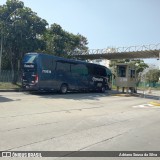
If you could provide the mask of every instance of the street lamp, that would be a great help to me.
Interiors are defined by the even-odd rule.
[[[3,37],[4,31],[3,33],[4,27],[5,22],[6,23],[9,17],[16,12],[19,8],[16,8],[13,12],[12,11],[6,19],[5,18],[4,24],[2,23],[1,34],[0,47],[0,72],[1,74],[2,66],[2,60],[3,46]]]
[[[159,52],[159,58],[157,60],[159,61],[158,66],[159,71],[160,69],[160,50]],[[160,104],[160,91],[159,94],[159,99],[158,103]],[[160,76],[159,78],[159,83],[160,81]]]

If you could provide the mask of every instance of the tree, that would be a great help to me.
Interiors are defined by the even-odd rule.
[[[17,79],[16,71],[19,69],[19,64],[25,52],[32,52],[38,50],[44,50],[46,46],[44,41],[41,38],[42,34],[46,31],[46,27],[47,23],[45,20],[38,17],[36,13],[34,12],[29,8],[24,6],[24,3],[18,0],[7,0],[6,4],[2,6],[0,6],[0,18],[1,38],[3,38],[3,57],[5,58],[7,54],[7,56],[10,62],[10,65],[13,71],[13,83],[16,83]]]
[[[146,79],[148,83],[149,81],[149,85],[151,83],[153,83],[154,86],[159,80],[160,76],[160,70],[156,69],[150,69],[146,74]]]
[[[17,71],[20,67],[20,62],[24,54],[28,52],[33,52],[38,51],[46,53],[50,53],[59,56],[68,57],[72,57],[77,51],[88,50],[87,43],[88,45],[87,38],[79,34],[73,34],[63,30],[61,26],[57,24],[52,24],[50,28],[46,29],[46,27],[48,24],[45,20],[37,16],[38,15],[29,8],[24,6],[24,3],[18,0],[7,0],[5,5],[0,6],[0,39],[2,43],[3,51],[2,61],[3,69],[12,69],[13,77],[13,83],[16,83],[17,79]]]
[[[44,36],[44,40],[46,41],[47,45],[47,52],[58,56],[68,57],[72,57],[72,54],[73,56],[75,52],[85,50],[85,51],[88,50],[87,43],[88,45],[87,39],[83,36],[79,34],[76,35],[68,32],[64,30],[63,30],[61,26],[55,23],[51,25],[51,26],[48,30]]]

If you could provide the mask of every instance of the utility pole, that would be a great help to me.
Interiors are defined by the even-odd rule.
[[[1,74],[2,66],[2,61],[3,47],[3,38],[4,34],[3,36],[4,32],[4,25],[7,21],[10,16],[16,12],[19,8],[16,8],[13,12],[9,14],[9,16],[5,19],[4,24],[2,22],[1,34],[0,47],[0,72]]]
[[[158,62],[159,60],[158,66],[159,71],[160,69],[160,50],[159,52],[159,57]],[[159,105],[160,103],[160,91],[159,93]],[[159,83],[160,81],[160,76],[159,78]]]
[[[2,62],[2,58],[3,46],[3,32],[2,34],[3,30],[3,28],[2,26],[1,32],[1,36],[0,49],[0,75],[1,73]]]

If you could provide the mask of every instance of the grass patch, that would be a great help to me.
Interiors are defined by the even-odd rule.
[[[7,82],[0,82],[0,89],[20,89],[21,87],[21,85],[19,84],[15,84],[17,85]]]

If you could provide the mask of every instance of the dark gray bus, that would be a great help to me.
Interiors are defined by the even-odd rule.
[[[64,94],[68,91],[96,91],[105,92],[106,89],[111,89],[111,72],[108,68],[101,65],[74,60],[62,58],[63,57],[57,57],[52,55],[40,53],[26,53],[23,59],[22,66],[22,85],[25,90],[48,91],[46,90],[59,91]]]

